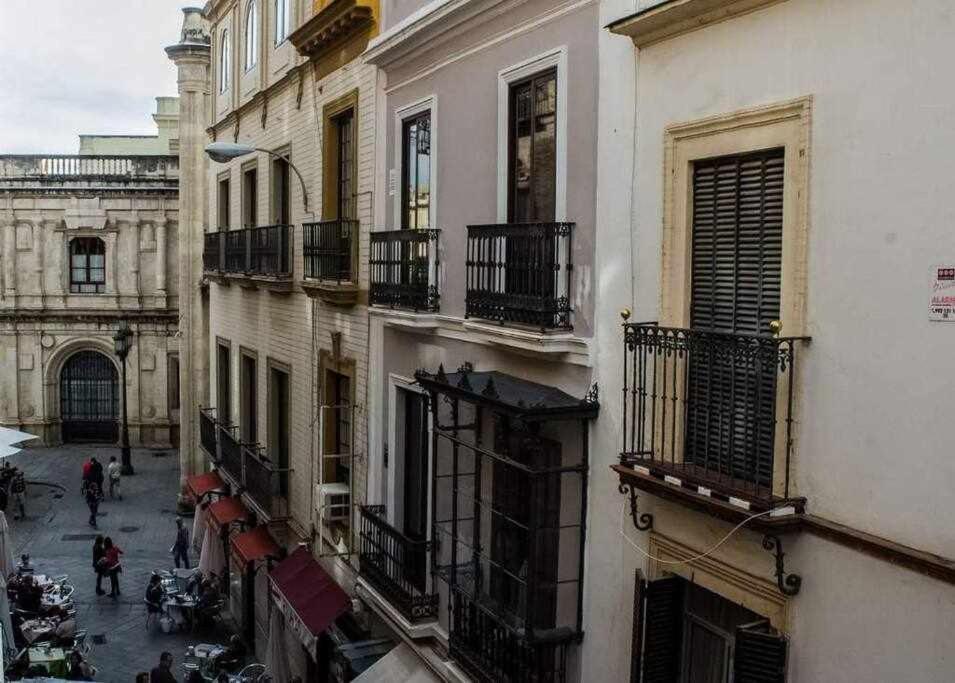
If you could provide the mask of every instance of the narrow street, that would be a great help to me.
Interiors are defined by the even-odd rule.
[[[154,623],[145,631],[144,591],[150,572],[173,566],[169,549],[175,537],[175,505],[179,476],[176,451],[133,450],[135,476],[123,478],[123,501],[107,499],[101,504],[98,531],[88,526],[88,510],[79,492],[81,464],[91,454],[105,464],[111,455],[119,455],[118,449],[66,446],[28,449],[10,458],[10,463],[23,469],[29,482],[26,520],[14,520],[12,509],[7,513],[17,557],[28,552],[38,574],[68,574],[74,582],[78,629],[87,630],[96,641],[90,659],[98,670],[97,680],[107,683],[129,683],[138,672],[151,670],[166,649],[173,654],[176,677],[181,680],[181,664],[187,644],[216,640],[208,635],[164,634]],[[120,600],[95,595],[95,579],[91,567],[91,546],[96,532],[112,538],[124,552]]]

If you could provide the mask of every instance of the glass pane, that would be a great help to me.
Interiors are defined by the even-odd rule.
[[[81,254],[74,254],[71,258],[71,264],[73,268],[85,268],[86,264],[86,256]]]
[[[89,263],[90,267],[97,268],[105,268],[105,256],[101,254],[94,254],[89,257]]]
[[[71,274],[71,282],[85,282],[87,278],[86,277],[86,270],[81,268],[73,268]]]
[[[715,632],[696,622],[691,621],[688,628],[687,658],[686,662],[687,672],[686,683],[727,683],[726,659],[727,644],[724,638]]]
[[[533,219],[533,209],[531,201],[532,161],[531,106],[531,84],[525,84],[515,88],[512,101],[512,135],[511,184],[512,221],[521,222]]]
[[[556,167],[556,77],[549,77],[545,80],[536,83],[534,107],[534,135],[532,164],[533,168],[534,220],[553,221],[555,214]]]
[[[89,280],[93,282],[99,282],[101,283],[105,281],[105,270],[101,268],[95,269],[90,269]]]

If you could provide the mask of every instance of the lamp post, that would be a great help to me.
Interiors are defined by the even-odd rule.
[[[307,214],[311,213],[308,208],[308,196],[305,182],[303,176],[287,156],[266,149],[253,147],[249,145],[224,142],[215,142],[205,146],[205,151],[209,158],[218,163],[225,163],[233,159],[256,152],[261,152],[280,159],[284,160],[295,173],[300,182],[303,196],[304,212]]]
[[[132,333],[127,322],[123,320],[113,337],[116,355],[120,360],[122,368],[122,416],[121,447],[122,475],[133,475],[134,471],[131,461],[129,439],[127,401],[126,374],[126,359],[130,350]]]

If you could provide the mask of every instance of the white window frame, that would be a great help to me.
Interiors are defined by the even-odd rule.
[[[274,35],[274,45],[278,46],[285,42],[291,32],[291,23],[293,7],[292,0],[275,0],[273,7],[274,11],[275,28]]]
[[[244,52],[245,60],[245,72],[251,71],[257,65],[259,28],[258,11],[256,0],[249,0],[246,8],[245,19],[245,48]]]
[[[222,31],[220,39],[219,62],[219,92],[224,93],[228,90],[231,84],[231,45],[229,31],[227,28]]]
[[[567,109],[568,53],[567,46],[561,46],[501,70],[498,74],[498,156],[497,217],[499,223],[507,223],[508,196],[509,118],[510,87],[512,83],[556,67],[557,71],[557,84],[555,198],[555,222],[566,221],[567,209],[566,203],[567,141]]]
[[[429,229],[438,229],[437,212],[437,126],[438,101],[436,95],[432,94],[395,110],[395,145],[396,153],[395,157],[396,181],[394,201],[394,229],[402,229],[402,200],[403,190],[401,186],[405,161],[404,153],[403,128],[404,122],[408,119],[428,111],[430,112],[430,166]]]

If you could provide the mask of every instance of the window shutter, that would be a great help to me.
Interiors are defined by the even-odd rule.
[[[786,679],[786,670],[788,643],[786,637],[778,634],[764,623],[759,625],[744,626],[737,629],[736,634],[734,657],[734,683],[784,683]]]
[[[635,590],[632,653],[631,683],[675,683],[678,679],[683,626],[683,580],[678,577],[671,577],[651,582],[643,581],[638,571]]]

